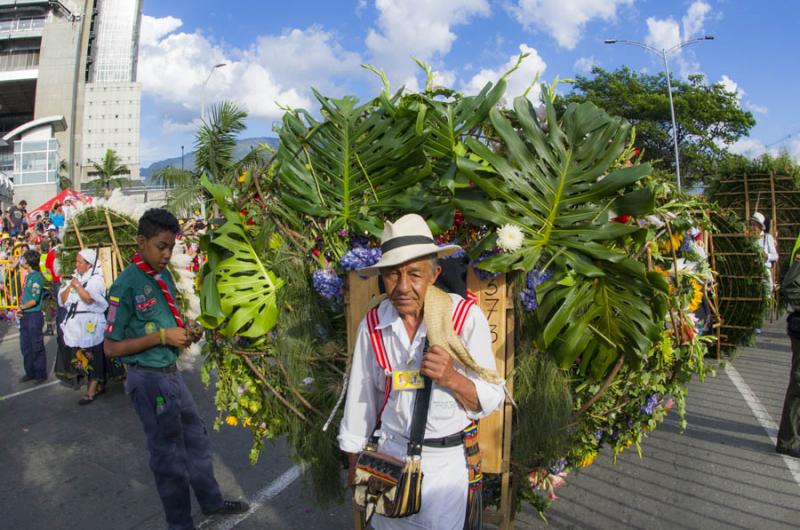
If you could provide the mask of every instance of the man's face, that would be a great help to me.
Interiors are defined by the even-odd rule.
[[[394,267],[390,267],[380,270],[388,298],[401,316],[419,314],[423,307],[426,292],[429,286],[434,284],[442,269],[438,265],[434,268],[430,259],[426,257],[410,261]]]
[[[154,237],[146,238],[141,235],[137,236],[137,242],[140,254],[142,259],[158,272],[164,269],[169,262],[175,245],[176,234],[169,231],[160,231]]]
[[[762,228],[760,224],[756,222],[752,221],[750,223],[751,229],[755,231],[756,232],[761,232],[762,230]]]

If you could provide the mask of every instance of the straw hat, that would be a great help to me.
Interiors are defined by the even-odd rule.
[[[759,212],[756,212],[751,216],[750,221],[758,224],[763,228],[761,229],[766,229],[765,222],[765,216]]]
[[[444,257],[452,254],[462,249],[457,245],[449,245],[439,246],[435,243],[430,229],[423,218],[416,214],[408,214],[393,222],[386,221],[381,240],[381,247],[382,255],[379,261],[373,265],[359,270],[361,274],[370,275],[377,274],[381,268],[394,266],[427,256],[432,255]]]

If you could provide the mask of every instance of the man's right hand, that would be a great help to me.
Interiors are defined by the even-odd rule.
[[[175,347],[182,348],[189,346],[190,343],[188,335],[184,328],[176,327],[174,328],[169,328],[165,330],[165,340],[167,345]]]

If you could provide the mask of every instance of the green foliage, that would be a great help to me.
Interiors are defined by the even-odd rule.
[[[741,108],[736,94],[727,92],[720,83],[706,84],[702,75],[691,75],[687,81],[671,79],[677,126],[682,175],[686,183],[701,180],[713,170],[717,163],[727,158],[726,147],[745,136],[756,123],[752,113]],[[594,77],[577,76],[572,90],[561,103],[590,101],[612,114],[627,119],[637,128],[637,145],[644,149],[644,161],[663,162],[664,168],[673,172],[675,166],[671,119],[665,73],[651,75],[637,72],[626,67],[610,72],[594,66],[592,73]]]
[[[319,121],[304,110],[292,110],[286,113],[279,134],[281,145],[278,156],[282,203],[289,208],[326,223],[326,232],[349,230],[355,233],[379,235],[382,228],[382,217],[390,212],[412,208],[413,202],[407,190],[431,174],[422,149],[422,139],[416,132],[416,114],[396,106],[396,98],[390,98],[385,94],[362,105],[353,97],[338,99],[324,97],[315,91],[325,121]]]
[[[226,320],[221,332],[228,337],[237,335],[253,339],[262,339],[275,324],[278,314],[276,293],[283,285],[283,281],[265,267],[250,243],[241,215],[229,209],[225,201],[230,189],[224,186],[212,184],[203,176],[203,184],[212,195],[225,217],[224,225],[215,230],[206,249],[210,257],[211,264],[206,267],[203,283],[208,289],[201,293],[201,305],[208,313],[199,320],[208,327],[213,328],[221,324],[220,317]]]
[[[613,118],[590,103],[571,104],[560,119],[552,102],[545,97],[546,123],[542,124],[528,98],[516,98],[513,112],[506,115],[496,108],[490,112],[490,121],[502,146],[499,150],[469,137],[465,143],[472,153],[458,161],[459,167],[477,187],[460,192],[455,201],[465,214],[480,223],[500,226],[511,223],[520,227],[526,238],[520,249],[487,259],[480,267],[492,271],[548,269],[554,276],[539,289],[538,332],[537,346],[553,355],[559,366],[566,369],[580,356],[582,367],[599,379],[623,352],[632,364],[647,351],[664,315],[663,299],[665,284],[646,272],[644,266],[613,245],[624,236],[637,238],[638,226],[610,222],[608,211],[621,199],[644,214],[653,209],[655,199],[646,187],[622,192],[647,175],[648,166],[613,167],[625,150],[630,125],[618,118]]]
[[[77,225],[80,232],[81,240],[84,247],[94,249],[99,245],[103,247],[112,247],[112,242],[107,225],[106,214],[107,212],[112,224],[117,245],[121,252],[123,261],[129,262],[137,248],[136,239],[138,231],[138,221],[122,213],[102,207],[95,207],[91,206],[83,209],[66,224],[60,261],[62,275],[67,276],[74,270],[76,256],[81,247],[74,227]]]
[[[234,186],[242,174],[249,172],[261,174],[269,164],[270,147],[265,144],[255,147],[240,159],[236,159],[236,136],[245,129],[246,112],[232,102],[227,101],[210,107],[208,121],[203,122],[195,137],[194,171],[175,168],[171,166],[160,168],[153,173],[152,178],[158,184],[169,189],[167,207],[172,211],[178,213],[192,212],[200,204],[208,204],[210,197],[202,185],[201,176],[205,174],[211,182]]]
[[[88,182],[87,186],[92,189],[95,195],[108,194],[113,188],[122,188],[130,185],[130,171],[128,167],[122,163],[116,152],[112,149],[108,149],[101,162],[92,162],[94,170],[98,175],[97,179]],[[116,177],[125,174],[129,175],[126,177]]]

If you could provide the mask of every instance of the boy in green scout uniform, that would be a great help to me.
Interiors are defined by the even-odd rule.
[[[170,260],[179,226],[175,217],[165,209],[150,209],[139,220],[137,241],[138,251],[131,263],[119,276],[110,289],[104,348],[107,357],[119,357],[128,367],[126,390],[142,422],[147,439],[151,467],[170,530],[194,529],[190,499],[190,484],[205,516],[244,513],[250,508],[246,502],[223,500],[213,472],[211,449],[205,426],[198,414],[195,403],[176,366],[179,349],[188,346],[190,341],[175,301],[176,287],[166,267]]]
[[[43,338],[43,324],[42,301],[46,286],[44,278],[38,269],[40,254],[33,250],[29,250],[22,256],[21,266],[27,272],[23,290],[23,295],[20,307],[20,344],[24,365],[25,375],[21,378],[21,382],[32,381],[38,384],[47,380],[47,364],[46,353]]]

